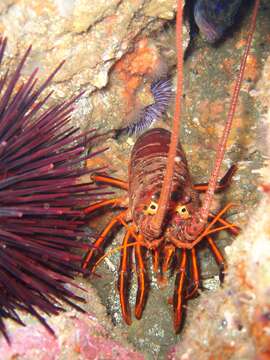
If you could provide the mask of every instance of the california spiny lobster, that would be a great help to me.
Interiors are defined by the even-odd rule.
[[[177,84],[175,108],[172,133],[160,128],[149,130],[139,137],[133,148],[129,165],[129,178],[128,182],[98,174],[92,178],[96,183],[105,183],[126,190],[129,195],[119,198],[115,198],[101,201],[85,209],[86,215],[108,206],[118,207],[124,209],[109,222],[87,253],[82,266],[86,273],[93,273],[100,262],[107,255],[103,255],[109,233],[116,224],[121,224],[125,227],[126,231],[121,248],[121,258],[119,271],[118,286],[122,314],[126,324],[131,324],[131,313],[128,300],[132,269],[132,256],[135,251],[138,287],[135,308],[135,318],[140,319],[146,303],[149,287],[149,282],[146,265],[147,254],[151,252],[153,259],[153,267],[156,273],[160,267],[162,274],[168,270],[173,258],[176,262],[176,274],[173,300],[175,333],[180,332],[182,325],[183,302],[197,293],[200,283],[200,279],[196,255],[196,245],[205,238],[221,270],[221,277],[226,265],[225,261],[210,235],[227,228],[232,234],[238,234],[239,230],[235,225],[226,221],[222,216],[233,204],[227,204],[217,215],[211,214],[210,207],[215,192],[228,186],[237,167],[232,166],[218,184],[221,163],[224,157],[228,137],[231,129],[247,58],[255,28],[256,20],[259,4],[259,0],[255,2],[247,44],[242,58],[239,72],[231,101],[230,109],[222,136],[218,146],[215,164],[208,184],[193,185],[190,176],[184,151],[178,141],[180,121],[183,75],[182,32],[183,0],[178,0],[176,27],[176,42],[178,58],[177,65]],[[193,279],[190,286],[186,285],[188,259],[190,259]],[[204,202],[200,202],[199,191],[206,191]]]

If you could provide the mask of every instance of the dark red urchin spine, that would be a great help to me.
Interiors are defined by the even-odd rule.
[[[96,154],[84,155],[85,147],[96,135],[93,131],[83,134],[70,124],[70,116],[77,97],[42,111],[42,107],[51,94],[40,100],[38,99],[62,65],[62,62],[42,85],[36,89],[36,69],[25,83],[19,84],[21,70],[30,52],[29,48],[15,70],[10,76],[7,72],[0,80],[0,216],[1,220],[0,231],[0,330],[9,341],[3,318],[11,318],[23,325],[15,309],[24,309],[39,319],[51,333],[54,333],[40,313],[57,314],[62,310],[59,300],[67,303],[80,310],[82,310],[72,301],[83,300],[65,286],[72,283],[72,278],[76,271],[80,271],[81,256],[74,254],[73,249],[85,248],[83,244],[77,241],[77,237],[81,235],[82,215],[80,209],[89,205],[90,200],[96,200],[99,192],[93,183],[80,184],[80,177],[92,171],[81,166],[83,161]],[[6,39],[0,39],[0,65],[6,48]]]

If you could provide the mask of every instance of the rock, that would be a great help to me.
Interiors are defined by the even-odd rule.
[[[67,308],[67,311],[58,316],[49,317],[45,316],[47,321],[51,325],[55,332],[55,337],[50,334],[37,320],[20,311],[20,315],[27,327],[18,326],[11,320],[6,320],[11,342],[11,347],[0,334],[0,346],[1,360],[10,360],[15,358],[19,360],[28,359],[42,360],[81,359],[116,359],[124,360],[128,358],[132,360],[144,360],[144,356],[137,352],[127,345],[124,334],[114,330],[104,308],[100,303],[95,290],[85,281],[80,281],[80,285],[87,289],[87,293],[79,293],[84,296],[87,302],[81,306],[88,313],[81,313],[73,309]]]
[[[117,61],[130,51],[139,46],[140,40],[147,33],[148,38],[153,31],[161,29],[164,24],[164,19],[173,19],[176,6],[176,0],[166,1],[160,1],[157,14],[151,10],[156,2],[150,0],[126,1],[128,0],[97,1],[93,7],[92,1],[82,0],[45,0],[41,3],[37,0],[22,0],[18,1],[6,0],[0,4],[0,31],[9,38],[7,53],[11,56],[7,62],[18,59],[19,55],[32,43],[33,49],[27,72],[31,72],[35,67],[39,67],[42,79],[61,61],[66,58],[66,63],[54,82],[55,97],[68,97],[85,89],[86,92],[81,102],[87,105],[83,107],[84,117],[76,120],[83,128],[100,125],[100,118],[93,120],[92,111],[98,102],[103,104],[99,108],[99,114],[103,119],[108,117],[108,112],[114,115],[109,118],[110,124],[106,123],[106,127],[110,127],[113,121],[117,123],[123,116],[122,106],[118,111],[110,108],[111,98],[110,93],[99,92],[110,85],[109,75]],[[111,89],[118,97],[120,84]],[[119,103],[122,99],[115,96],[112,101]],[[94,91],[97,98],[89,97]]]
[[[249,220],[242,233],[238,238],[234,240],[233,244],[225,249],[228,261],[228,272],[224,287],[211,294],[201,294],[197,307],[188,320],[190,325],[185,329],[181,340],[168,354],[168,359],[175,360],[191,360],[195,359],[206,360],[210,359],[235,360],[243,359],[248,360],[258,359],[262,360],[270,358],[270,338],[269,334],[270,318],[270,303],[269,299],[270,287],[270,228],[269,224],[270,204],[270,167],[269,160],[265,160],[265,166],[256,174],[261,176],[259,183],[266,185],[262,189],[262,197],[258,205],[249,209]],[[270,153],[269,144],[270,105],[266,95],[269,91],[269,84],[267,80],[270,74],[269,70],[270,58],[268,57],[263,68],[262,75],[252,95],[257,102],[257,107],[263,109],[259,125],[264,133],[260,141],[265,154],[269,158]]]
[[[93,2],[84,0],[20,0],[2,0],[0,4],[0,31],[9,37],[7,66],[14,64],[29,45],[34,45],[25,75],[29,73],[38,65],[41,81],[63,59],[67,60],[52,86],[55,92],[51,100],[66,98],[81,91],[86,91],[77,104],[73,122],[83,128],[99,127],[104,131],[117,128],[124,121],[152,101],[149,86],[154,79],[167,72],[174,77],[175,55],[175,37],[172,22],[165,27],[166,21],[173,18],[177,1],[147,0],[118,0]],[[188,303],[188,316],[183,333],[176,337],[173,332],[171,313],[167,300],[173,293],[173,278],[170,289],[160,290],[153,279],[153,290],[141,322],[135,321],[131,328],[122,324],[119,303],[115,299],[115,274],[111,273],[108,281],[103,271],[100,293],[105,304],[109,298],[108,310],[112,313],[119,329],[115,330],[92,289],[87,297],[88,315],[75,313],[72,309],[59,316],[48,320],[57,332],[57,339],[51,338],[39,324],[28,316],[23,317],[28,327],[20,328],[9,320],[8,325],[13,341],[12,349],[8,348],[5,342],[0,342],[0,351],[11,357],[34,359],[49,357],[48,348],[54,358],[85,358],[96,355],[96,348],[102,358],[111,359],[110,347],[115,349],[119,357],[140,359],[144,356],[126,347],[126,333],[137,347],[148,351],[147,358],[160,357],[165,358],[168,346],[179,342],[168,356],[174,359],[203,359],[222,350],[226,357],[232,356],[236,359],[252,359],[253,354],[266,358],[268,351],[266,331],[268,324],[268,302],[264,290],[268,290],[267,236],[258,242],[266,251],[262,255],[255,243],[262,228],[267,227],[268,202],[266,194],[259,210],[247,233],[232,246],[228,256],[232,265],[225,288],[214,292],[217,284],[215,277],[218,272],[213,257],[201,254],[202,272],[207,281],[213,281],[212,291]],[[213,161],[218,137],[222,130],[227,111],[231,91],[247,31],[247,23],[245,19],[235,31],[233,37],[228,36],[225,42],[214,48],[198,40],[186,62],[185,73],[185,91],[181,138],[182,143],[186,151],[192,176],[196,182],[207,181]],[[269,72],[265,66],[266,77],[262,78],[260,70],[269,48],[268,14],[269,10],[268,0],[264,0],[258,21],[258,28],[252,48],[248,76],[245,81],[226,158],[224,163],[223,172],[233,162],[237,162],[239,169],[231,188],[227,191],[224,201],[236,201],[243,206],[228,215],[239,223],[246,225],[254,215],[258,197],[257,184],[264,158],[258,149],[265,147],[267,126],[258,132],[259,123],[267,124],[270,117],[257,115],[266,111],[269,101]],[[112,149],[101,155],[96,164],[109,165],[108,173],[126,181],[129,155],[134,142],[133,138],[111,139],[104,144]],[[173,112],[172,108],[158,125],[168,128]],[[263,109],[253,106],[253,97],[258,98],[259,94],[263,96]],[[220,240],[226,250],[232,240],[225,234]],[[259,77],[264,84],[264,89],[254,88],[254,83]],[[97,226],[102,227],[108,220],[97,218]],[[120,256],[117,252],[112,268],[117,268]],[[131,293],[133,302],[136,297],[136,283]],[[120,235],[113,245],[118,246],[122,239]],[[246,288],[245,281],[251,288],[251,292]],[[160,312],[155,312],[155,307],[159,307]],[[264,175],[267,182],[270,176]]]
[[[173,0],[156,0],[152,1],[151,1],[146,5],[145,10],[145,14],[148,16],[155,17],[167,20],[172,20],[174,16],[174,10],[176,10],[176,2]]]

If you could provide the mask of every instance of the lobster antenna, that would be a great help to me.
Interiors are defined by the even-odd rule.
[[[244,53],[242,57],[239,72],[234,89],[229,111],[227,119],[222,137],[219,143],[215,162],[215,166],[212,173],[210,178],[208,187],[202,207],[200,211],[200,220],[204,222],[207,220],[211,204],[216,187],[221,166],[224,156],[228,139],[232,125],[232,123],[236,108],[239,96],[239,94],[244,74],[247,59],[251,45],[252,40],[255,29],[257,16],[259,5],[260,0],[256,0],[254,7],[251,21],[251,25],[248,36],[247,43]]]
[[[161,192],[160,198],[158,204],[158,209],[156,214],[153,218],[151,225],[152,229],[157,233],[160,233],[162,225],[164,219],[171,190],[173,176],[174,170],[174,166],[177,148],[180,129],[180,123],[181,105],[183,82],[183,59],[182,36],[183,10],[183,0],[178,0],[177,3],[176,30],[176,38],[177,60],[177,84],[176,88],[175,109],[169,149],[168,156],[167,165]]]

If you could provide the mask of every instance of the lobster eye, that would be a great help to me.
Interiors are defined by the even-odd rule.
[[[151,201],[150,205],[143,210],[145,211],[143,211],[145,215],[155,215],[157,211],[158,207],[158,205],[155,201]]]
[[[179,205],[176,207],[176,211],[180,216],[180,217],[184,219],[188,219],[190,216],[189,212],[186,206],[184,205]]]

